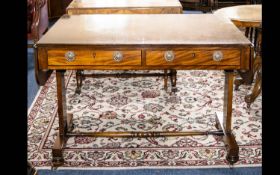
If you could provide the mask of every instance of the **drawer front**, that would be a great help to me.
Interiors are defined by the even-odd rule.
[[[51,65],[97,65],[101,66],[112,65],[116,66],[120,65],[141,65],[141,50],[123,51],[115,51],[95,50],[48,50],[48,64]]]
[[[223,50],[176,50],[172,51],[172,50],[168,51],[164,50],[150,51],[146,51],[146,65],[156,66],[159,65],[240,65],[240,58],[241,53],[239,49],[225,49]]]

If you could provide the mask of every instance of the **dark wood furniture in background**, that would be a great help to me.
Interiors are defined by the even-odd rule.
[[[241,5],[239,6],[234,6],[230,7],[222,8],[214,12],[215,15],[224,19],[225,20],[231,20],[236,26],[241,28],[245,28],[245,36],[250,40],[252,44],[254,49],[251,55],[250,62],[252,69],[245,71],[239,71],[240,77],[236,78],[235,83],[235,89],[238,90],[239,86],[243,84],[247,85],[251,85],[253,83],[254,77],[257,73],[256,82],[253,89],[252,94],[245,96],[245,102],[247,103],[247,107],[250,107],[251,104],[261,92],[261,81],[262,83],[261,76],[261,54],[262,32],[261,28],[262,20],[262,5]]]
[[[213,0],[180,0],[180,1],[182,5],[184,10],[197,10],[205,12],[208,12],[212,10],[212,8]]]
[[[252,0],[213,0],[212,8],[213,10],[222,8],[227,7],[239,5],[251,4],[252,2]]]
[[[174,136],[216,135],[222,137],[227,151],[226,159],[231,165],[239,160],[239,149],[232,131],[232,109],[233,87],[234,70],[246,70],[250,69],[249,59],[250,55],[251,45],[250,41],[231,23],[222,21],[212,14],[197,15],[193,14],[188,15],[176,14],[169,15],[167,14],[156,15],[152,14],[147,15],[141,14],[129,15],[125,14],[113,15],[109,14],[105,15],[66,15],[58,20],[52,27],[38,42],[38,54],[40,69],[47,70],[56,70],[59,128],[52,152],[53,157],[52,161],[54,167],[63,165],[64,161],[63,154],[67,139],[72,136],[105,137],[151,137]],[[203,131],[193,131],[177,132],[165,131],[155,132],[151,131],[145,132],[130,131],[124,132],[72,132],[73,128],[72,119],[74,114],[67,114],[66,93],[66,88],[64,78],[64,74],[66,70],[161,70],[188,70],[193,69],[216,70],[225,70],[224,93],[224,97],[223,112],[216,112],[216,126],[217,130]],[[204,30],[210,28],[212,30]],[[172,31],[176,28],[176,32]]]
[[[66,13],[66,9],[69,4],[70,4],[72,0],[48,0],[49,7],[48,9],[49,17],[50,19],[62,17],[61,16]]]
[[[255,50],[255,54],[253,66],[253,70],[252,71],[254,76],[256,73],[255,83],[254,85],[251,93],[245,96],[245,101],[247,104],[248,109],[253,102],[254,102],[257,97],[258,97],[262,90],[262,24],[260,24],[260,26],[256,28],[256,39]]]
[[[27,7],[28,11],[27,16],[27,37],[29,42],[28,45],[29,48],[34,47],[34,43],[36,43],[48,29],[49,22],[48,17],[48,7],[47,0],[28,0],[27,3]],[[37,84],[42,85],[46,82],[51,72],[52,71],[48,71],[40,70],[38,68],[38,64],[37,57],[36,48],[34,48],[34,53],[35,77]]]
[[[262,0],[180,0],[184,10],[197,10],[205,12],[210,12],[210,11],[225,7],[240,5],[249,4],[258,4],[262,3]]]
[[[27,0],[27,7],[28,11],[27,18],[27,36],[28,40],[33,40],[31,41],[37,42],[42,35],[47,31],[49,22],[48,21],[48,9],[47,0]],[[34,45],[28,45],[31,47]]]

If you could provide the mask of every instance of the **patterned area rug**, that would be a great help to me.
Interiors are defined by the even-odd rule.
[[[169,88],[167,92],[163,89],[163,79],[159,77],[113,78],[85,78],[80,96],[74,93],[76,85],[75,73],[70,71],[66,73],[68,113],[73,113],[74,132],[111,131],[177,131],[200,130],[215,130],[215,112],[222,112],[223,100],[224,71],[208,71],[197,70],[193,71],[178,71],[177,80],[178,93],[171,94]],[[65,163],[64,167],[70,167],[74,168],[81,167],[93,168],[140,167],[178,167],[191,168],[228,167],[224,145],[220,138],[212,135],[208,136],[170,137],[148,138],[119,138],[69,137],[64,153]],[[29,110],[28,121],[28,159],[37,167],[51,167],[51,151],[58,129],[58,123],[56,99],[56,88],[55,75],[53,74],[45,86],[41,88],[33,104]],[[261,166],[262,151],[261,146],[261,126],[262,112],[261,97],[260,95],[248,110],[243,97],[250,92],[251,86],[240,86],[240,91],[234,91],[233,108],[233,131],[240,149],[240,159],[234,166]]]

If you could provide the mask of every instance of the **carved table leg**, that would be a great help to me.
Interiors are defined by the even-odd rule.
[[[225,80],[224,99],[223,114],[217,112],[217,116],[216,125],[217,129],[222,129],[224,133],[223,140],[224,141],[227,152],[226,160],[227,158],[227,160],[231,165],[235,163],[239,160],[239,148],[232,133],[231,127],[232,119],[232,107],[233,87],[233,78],[234,74],[232,70],[228,71],[225,71]]]
[[[57,89],[57,99],[58,109],[59,127],[59,131],[56,138],[54,146],[52,150],[52,154],[53,158],[52,161],[54,167],[56,167],[62,165],[63,165],[64,161],[63,156],[63,148],[66,141],[67,118],[66,115],[66,98],[65,81],[64,76],[65,70],[58,70],[56,71]]]

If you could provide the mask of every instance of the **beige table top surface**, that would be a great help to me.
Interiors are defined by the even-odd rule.
[[[131,15],[123,14],[111,14],[99,15],[76,15],[61,17],[38,42],[38,45],[47,44],[94,45],[175,45],[193,45],[200,44],[204,45],[227,44],[250,44],[250,42],[236,26],[230,22],[224,21],[212,14],[191,14],[187,15],[179,14],[135,14]]]
[[[262,5],[240,5],[238,6],[234,6],[230,7],[222,8],[214,12],[214,14],[218,16],[226,19],[239,21],[244,22],[261,22],[262,20]]]
[[[178,1],[180,0],[73,0],[69,5],[67,8],[67,9],[72,8],[125,8],[143,8],[162,7],[182,7],[180,2]]]

